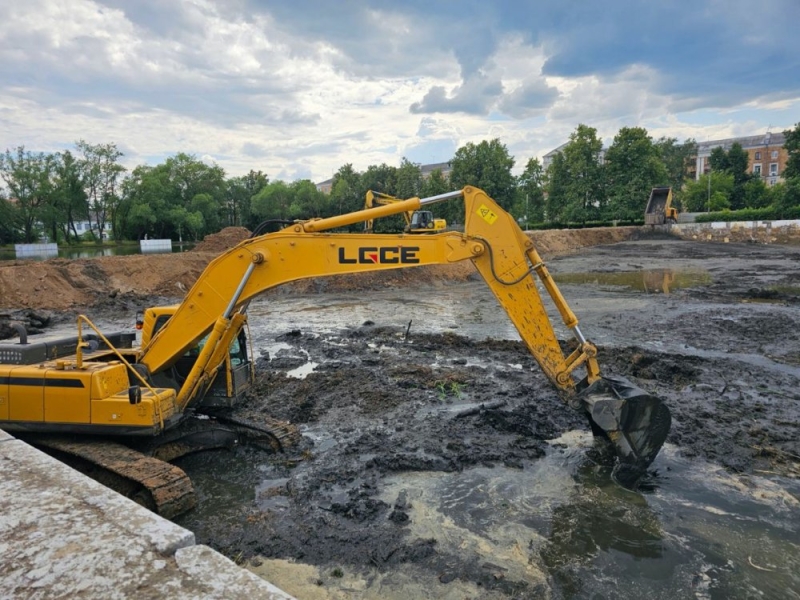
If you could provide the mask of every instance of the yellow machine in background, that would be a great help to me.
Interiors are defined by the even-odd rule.
[[[645,212],[645,225],[663,225],[677,222],[678,216],[678,212],[676,208],[672,206],[672,187],[656,187],[651,190]]]
[[[446,219],[434,218],[432,211],[426,210],[415,210],[413,211],[406,211],[402,213],[406,223],[404,230],[407,233],[436,233],[445,231],[447,227]],[[403,202],[403,200],[397,198],[383,193],[372,191],[368,191],[366,195],[365,205],[365,209],[369,209],[376,205],[389,205]],[[369,233],[373,233],[373,219],[368,219],[365,223],[365,231]]]
[[[160,462],[194,449],[236,443],[241,437],[277,449],[293,444],[300,436],[293,426],[264,417],[257,423],[240,421],[229,410],[252,381],[252,366],[246,340],[246,312],[249,302],[264,291],[290,281],[305,278],[471,261],[511,320],[529,351],[568,405],[587,414],[594,433],[609,442],[618,456],[614,476],[625,483],[635,480],[654,459],[669,432],[670,414],[664,403],[621,378],[601,376],[594,345],[587,340],[533,244],[511,216],[481,190],[471,187],[425,199],[392,200],[380,206],[335,217],[296,222],[279,231],[248,239],[212,260],[179,305],[149,309],[144,314],[141,348],[132,348],[126,336],[106,337],[81,316],[77,336],[57,346],[0,344],[0,429],[38,435],[32,441],[58,452],[88,461],[144,486],[151,496],[151,504],[168,515],[192,506],[191,484],[180,470]],[[413,215],[428,205],[459,197],[464,198],[465,232],[442,232],[429,235],[350,233],[328,233],[333,229],[396,214]],[[564,355],[536,285],[543,287],[576,341],[573,352]],[[57,433],[94,434],[78,441],[54,437]],[[101,436],[122,440],[126,445],[100,442]],[[214,418],[198,419],[201,412]]]

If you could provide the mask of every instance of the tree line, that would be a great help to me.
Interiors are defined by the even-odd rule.
[[[372,165],[360,173],[348,162],[333,175],[330,193],[321,193],[312,181],[271,181],[264,172],[252,170],[244,176],[227,177],[221,166],[209,165],[188,154],[180,153],[155,166],[139,165],[129,172],[120,163],[123,154],[114,143],[92,145],[80,139],[73,149],[54,153],[30,152],[22,146],[0,155],[0,177],[5,185],[0,195],[0,243],[37,241],[42,235],[59,242],[100,241],[109,229],[114,240],[137,240],[145,237],[195,240],[233,224],[253,229],[265,220],[274,222],[273,229],[287,221],[329,216],[362,209],[366,192],[371,189],[401,198],[432,196],[472,184],[484,190],[524,225],[547,224],[555,226],[596,222],[640,222],[652,186],[671,185],[679,208],[695,212],[710,210],[772,208],[778,214],[800,205],[800,123],[785,134],[789,160],[782,183],[768,188],[760,178],[748,172],[747,153],[736,143],[729,150],[715,149],[710,157],[711,173],[687,182],[687,173],[698,149],[694,140],[653,139],[643,127],[622,127],[605,153],[595,128],[580,124],[546,169],[536,157],[528,160],[520,176],[511,174],[516,162],[499,139],[464,144],[449,161],[449,174],[437,169],[424,177],[420,165],[403,158],[400,166]],[[435,205],[435,214],[453,224],[463,222],[463,210],[458,199]],[[397,231],[403,226],[400,217],[376,221],[376,231]]]

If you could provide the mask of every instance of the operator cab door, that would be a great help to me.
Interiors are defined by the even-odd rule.
[[[230,345],[228,358],[223,366],[219,371],[212,385],[203,400],[201,405],[210,407],[231,406],[241,399],[251,383],[252,367],[247,351],[247,340],[244,328]]]

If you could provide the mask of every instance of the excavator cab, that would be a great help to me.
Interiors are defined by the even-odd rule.
[[[255,375],[253,363],[249,356],[246,323],[231,341],[227,354],[208,389],[198,404],[200,408],[222,408],[235,406],[251,386]],[[207,334],[180,356],[170,368],[155,376],[154,380],[164,387],[170,387],[179,390],[191,372],[208,339]],[[145,312],[142,321],[142,345],[146,345],[170,319],[179,307],[173,306],[150,307]]]
[[[415,211],[412,216],[409,227],[411,230],[424,229],[433,229],[434,225],[433,213],[430,211]]]

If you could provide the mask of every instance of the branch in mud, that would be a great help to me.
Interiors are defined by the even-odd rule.
[[[480,414],[488,410],[491,410],[499,408],[507,404],[507,401],[503,400],[486,404],[482,404],[476,407],[464,410],[456,413],[454,418],[461,418],[474,415]]]

